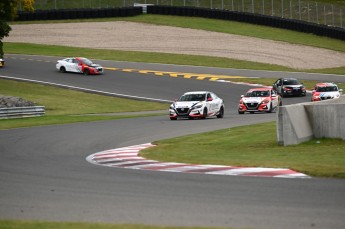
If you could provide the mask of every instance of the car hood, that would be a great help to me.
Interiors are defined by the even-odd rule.
[[[337,91],[332,91],[334,92],[316,92],[315,91],[314,96],[325,97],[339,97],[340,95],[341,94]]]
[[[283,85],[283,87],[287,87],[296,88],[300,88],[305,86],[303,85]]]
[[[90,67],[96,68],[101,67],[99,64],[94,64],[90,65]]]
[[[202,104],[202,102],[200,101],[177,101],[173,104],[175,108],[189,108],[197,104]]]
[[[261,103],[264,99],[268,99],[270,97],[243,97],[242,100],[243,102],[248,103]]]

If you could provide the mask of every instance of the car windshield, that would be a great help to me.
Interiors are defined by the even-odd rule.
[[[184,94],[186,95],[182,95],[179,100],[180,101],[204,101],[206,97],[206,94]]]
[[[283,81],[284,83],[282,84],[287,85],[299,85],[300,84],[298,80],[294,79],[288,79]]]
[[[336,86],[328,86],[326,87],[319,87],[315,90],[318,92],[327,92],[338,91]]]
[[[247,91],[246,97],[265,97],[269,96],[269,91],[249,91],[248,93]]]
[[[84,64],[89,65],[89,66],[93,64],[92,61],[86,58],[83,58],[81,59]]]

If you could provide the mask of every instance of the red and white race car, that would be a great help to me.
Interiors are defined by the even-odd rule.
[[[267,112],[269,113],[277,109],[277,107],[282,105],[282,101],[280,97],[276,92],[276,91],[271,88],[252,88],[244,95],[241,96],[240,102],[238,108],[238,112],[239,114],[243,114],[246,112],[254,113],[255,112]]]
[[[204,119],[208,117],[215,116],[218,118],[223,118],[224,114],[224,103],[223,99],[219,98],[215,93],[207,91],[193,91],[191,92],[187,92],[183,94],[180,98],[170,105],[169,114],[171,120],[175,120],[179,118],[186,118],[190,119],[199,118]]]
[[[342,93],[343,90],[338,88],[338,87],[336,84],[332,83],[317,83],[312,90],[312,96],[311,101],[320,101],[324,100],[333,99],[339,98]]]
[[[59,71],[63,73],[68,72],[82,73],[85,75],[94,75],[103,74],[103,67],[97,64],[95,64],[90,60],[86,58],[80,57],[69,57],[71,58],[67,58],[60,60],[57,61],[56,67]]]

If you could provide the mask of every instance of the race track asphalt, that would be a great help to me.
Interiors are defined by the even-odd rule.
[[[158,172],[154,171],[131,170],[98,166],[88,163],[85,158],[90,154],[109,149],[145,143],[172,137],[250,124],[275,120],[275,114],[238,115],[235,108],[240,97],[250,86],[212,82],[205,80],[187,79],[119,71],[108,71],[103,76],[89,77],[73,74],[61,74],[55,70],[55,60],[51,57],[34,57],[44,61],[28,60],[27,56],[21,59],[7,59],[6,67],[0,70],[0,75],[60,83],[98,90],[171,100],[185,91],[201,89],[214,91],[226,100],[226,114],[224,119],[211,119],[190,121],[186,120],[174,122],[170,121],[167,116],[158,116],[141,118],[25,128],[0,131],[0,219],[16,219],[121,223],[138,223],[154,225],[203,226],[254,228],[343,228],[345,224],[345,181],[338,179],[296,179],[226,176]],[[291,98],[284,100],[288,103],[308,101],[310,97],[304,98]],[[119,67],[116,62],[106,62],[111,67]],[[193,72],[194,67],[190,67],[187,72]]]

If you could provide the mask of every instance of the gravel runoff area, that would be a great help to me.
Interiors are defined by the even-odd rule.
[[[4,42],[18,42],[79,47],[85,47],[99,49],[104,49],[153,52],[183,54],[201,55],[227,58],[273,64],[299,69],[315,69],[341,67],[345,66],[345,53],[325,49],[255,38],[193,29],[172,27],[121,21],[113,22],[91,22],[71,23],[12,25],[12,30],[9,37],[4,38]]]

